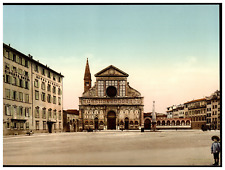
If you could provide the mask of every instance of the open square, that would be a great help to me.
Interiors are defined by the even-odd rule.
[[[35,134],[31,136],[8,136],[3,138],[3,165],[73,165],[75,166],[84,165],[88,166],[93,165],[101,166],[102,165],[110,165],[114,166],[119,165],[136,165],[155,166],[153,165],[166,166],[182,165],[187,166],[211,166],[213,163],[213,156],[210,152],[211,144],[211,136],[216,135],[220,136],[220,131],[205,131],[205,132],[198,130],[162,130],[164,131],[153,132],[145,131],[144,133],[139,131],[111,131],[89,132],[67,133],[39,134]]]

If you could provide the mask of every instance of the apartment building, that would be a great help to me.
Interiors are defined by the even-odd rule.
[[[63,75],[53,70],[39,62],[34,60],[32,56],[28,55],[28,56],[9,46],[10,45],[3,44],[3,113],[3,135],[12,134],[16,134],[25,133],[31,130],[37,132],[57,132],[62,130],[62,117],[63,79]]]
[[[191,118],[192,123],[191,124],[192,128],[195,129],[199,129],[205,127],[209,129],[220,129],[220,91],[216,90],[214,93],[207,97],[190,101],[187,102],[183,104],[176,106],[176,105],[168,107],[167,108],[167,118]]]

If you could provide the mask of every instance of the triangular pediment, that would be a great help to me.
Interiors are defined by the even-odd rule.
[[[128,77],[129,75],[116,67],[112,65],[109,66],[99,72],[95,74],[95,77]]]

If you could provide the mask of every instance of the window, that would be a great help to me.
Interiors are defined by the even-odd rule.
[[[22,69],[18,69],[18,73],[21,74],[22,74]]]
[[[45,84],[46,83],[42,82],[41,87],[42,90],[45,90]]]
[[[10,89],[5,89],[5,97],[6,99],[10,99]]]
[[[39,72],[38,67],[38,65],[35,65],[35,72]]]
[[[21,106],[20,105],[18,115],[22,117],[23,115],[23,107]]]
[[[16,77],[12,77],[12,85],[17,85],[17,78]]]
[[[27,78],[28,76],[28,72],[26,71],[24,71],[24,74]]]
[[[21,92],[19,92],[19,101],[23,101],[23,93]]]
[[[217,105],[215,105],[215,108],[217,108]]]
[[[61,105],[61,97],[58,97],[58,105]]]
[[[24,129],[24,123],[21,122],[20,125],[20,129]]]
[[[53,79],[55,82],[56,77],[55,79],[55,75],[53,75]]]
[[[36,91],[35,89],[35,99],[38,100],[39,100],[39,91]]]
[[[48,78],[51,78],[51,74],[49,70],[48,73]]]
[[[19,79],[19,86],[21,87],[25,87],[23,86],[24,82],[22,79]]]
[[[56,96],[53,96],[53,104],[56,104]]]
[[[61,122],[59,122],[59,130],[61,130]]]
[[[10,127],[10,123],[8,122],[6,122],[6,128],[9,129]]]
[[[25,89],[29,89],[29,85],[28,81],[25,81]]]
[[[53,129],[56,130],[56,124],[54,124]]]
[[[8,58],[9,58],[9,51],[5,50],[5,57]]]
[[[49,93],[47,99],[48,103],[51,103],[51,95]]]
[[[17,124],[18,123],[14,122],[13,127],[15,129],[17,129]]]
[[[48,118],[51,119],[52,117],[52,109],[48,109]]]
[[[45,69],[43,67],[42,71],[42,75],[45,75]]]
[[[120,81],[120,96],[125,96],[125,81]]]
[[[46,121],[43,121],[43,130],[46,130],[47,125],[46,127]]]
[[[46,99],[45,95],[46,94],[42,92],[41,99],[41,100],[45,102],[46,101],[45,97]]]
[[[61,90],[62,89],[58,88],[58,95],[61,95]]]
[[[104,81],[98,81],[98,95],[99,97],[103,97],[104,95]]]
[[[46,109],[44,107],[42,110],[42,118],[45,119],[46,119]]]
[[[17,100],[17,93],[18,92],[14,91],[12,93],[12,98],[13,100]]]
[[[17,68],[13,66],[12,70],[15,74],[17,72]]]
[[[11,106],[9,105],[5,105],[5,115],[10,116],[11,114]]]
[[[29,61],[25,60],[25,67],[27,67],[28,69],[29,65],[28,62]]]
[[[16,56],[17,55],[13,54],[13,61],[16,62]]]
[[[18,57],[18,63],[21,64],[22,64],[22,59],[19,55]]]
[[[61,111],[59,111],[58,114],[58,119],[61,120]]]
[[[58,78],[58,82],[61,82],[61,77],[59,76]]]
[[[35,118],[39,118],[39,107],[36,107],[35,110]]]
[[[5,63],[5,69],[8,70],[10,69],[10,65],[7,63]]]
[[[11,76],[6,74],[5,77],[5,83],[11,83]]]
[[[56,119],[57,119],[56,109],[55,111],[54,109],[53,114],[53,118]]]
[[[26,122],[26,129],[29,129],[29,122]]]
[[[56,88],[57,87],[53,86],[53,93],[56,93]]]
[[[29,108],[25,108],[25,117],[29,117]]]
[[[47,89],[47,91],[51,92],[51,86],[52,85],[48,84]]]
[[[39,130],[39,121],[36,121],[36,130]]]
[[[38,88],[39,86],[39,81],[36,79],[35,78],[34,85],[34,86]]]

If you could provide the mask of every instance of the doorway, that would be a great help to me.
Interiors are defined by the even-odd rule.
[[[114,111],[110,111],[109,113],[108,111],[107,118],[107,129],[116,129],[116,113]]]
[[[129,129],[129,120],[126,116],[125,121],[125,129]]]
[[[150,130],[151,128],[151,121],[148,119],[146,119],[144,123],[144,129]]]
[[[51,133],[52,133],[52,123],[48,123],[48,132]]]
[[[98,128],[98,118],[96,116],[95,121],[95,130],[99,129]]]

